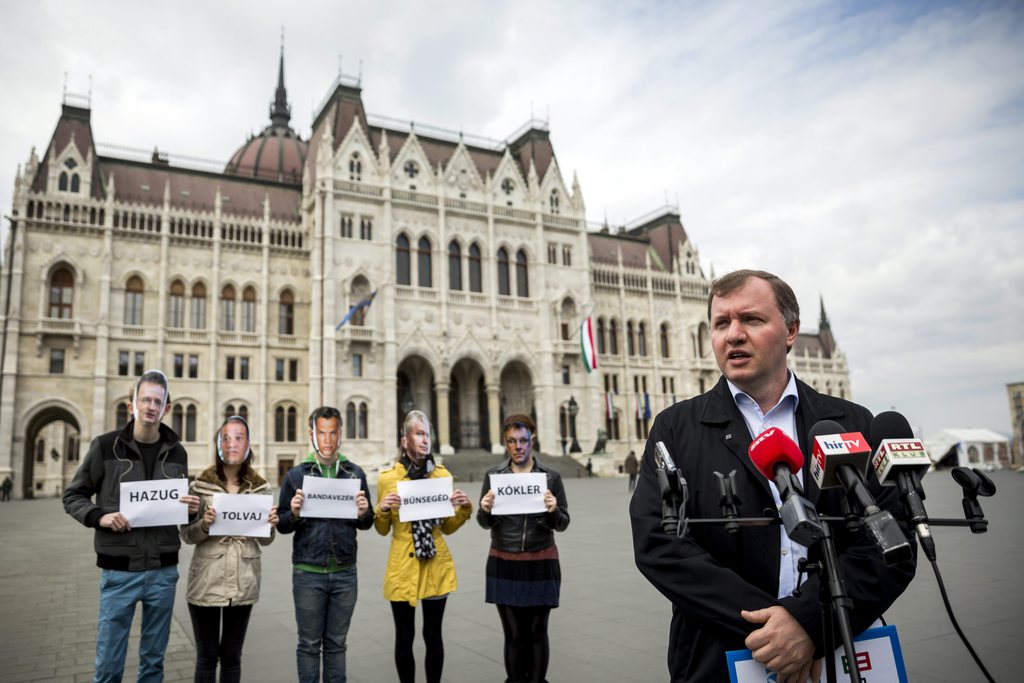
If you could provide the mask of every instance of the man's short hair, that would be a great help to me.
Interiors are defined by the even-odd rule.
[[[715,296],[726,296],[744,286],[750,278],[755,277],[766,281],[771,287],[774,293],[777,305],[787,326],[799,323],[800,319],[799,307],[796,296],[792,289],[784,280],[773,274],[760,270],[743,269],[734,271],[714,280],[711,285],[707,305],[708,320],[711,321],[711,311],[712,301]]]
[[[143,373],[138,380],[135,386],[133,394],[133,403],[137,397],[139,389],[143,383],[151,383],[162,387],[165,392],[165,398],[164,405],[170,404],[170,399],[169,388],[167,376],[160,370],[154,368]]]
[[[342,420],[340,412],[337,408],[330,406],[322,406],[317,408],[310,414],[309,423],[310,430],[315,430],[316,420],[321,419],[336,419],[340,430],[342,424]]]

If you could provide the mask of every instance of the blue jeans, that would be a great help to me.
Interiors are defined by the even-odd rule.
[[[163,679],[163,660],[168,642],[178,575],[177,565],[163,568],[141,571],[102,570],[100,581],[100,600],[96,652],[94,683],[118,682],[122,680],[129,635],[136,604],[141,601],[143,606],[137,682],[142,683],[160,683]]]
[[[347,679],[346,672],[346,639],[357,596],[358,583],[355,565],[341,571],[325,574],[306,572],[293,568],[293,594],[298,635],[297,658],[298,683],[320,683],[321,649],[323,662],[323,679],[325,683],[345,683]]]

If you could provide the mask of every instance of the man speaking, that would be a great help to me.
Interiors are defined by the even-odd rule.
[[[810,575],[797,597],[797,563],[809,550],[789,539],[782,525],[746,526],[731,534],[723,526],[690,524],[682,537],[662,531],[662,501],[656,473],[655,443],[662,441],[688,484],[689,496],[685,514],[692,519],[722,517],[717,472],[726,475],[735,470],[737,513],[739,517],[761,517],[782,504],[775,484],[759,473],[747,454],[752,438],[770,427],[779,428],[809,454],[808,431],[819,420],[835,420],[849,431],[869,432],[871,412],[849,401],[819,394],[787,370],[787,355],[799,333],[799,309],[793,290],[778,277],[764,271],[738,270],[712,282],[708,305],[712,346],[723,377],[710,392],[673,405],[658,415],[649,434],[638,485],[630,503],[635,559],[640,571],[673,605],[667,662],[672,681],[729,681],[725,651],[747,648],[785,683],[817,682],[824,650],[818,575]],[[854,635],[868,627],[891,605],[914,577],[914,559],[888,566],[870,536],[833,523],[840,575],[852,604],[849,614]],[[841,515],[842,489],[819,490],[808,472],[806,455],[802,469],[792,472],[802,481],[805,494],[822,515]],[[898,513],[898,499],[893,489],[883,490],[871,473],[867,482],[880,507]]]

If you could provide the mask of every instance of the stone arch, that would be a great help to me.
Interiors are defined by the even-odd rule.
[[[488,428],[489,414],[487,400],[486,385],[488,377],[486,360],[479,354],[468,351],[454,362],[449,377],[449,434],[453,448],[490,448]]]
[[[77,406],[62,398],[51,398],[39,401],[28,407],[23,413],[19,422],[25,445],[21,471],[16,473],[15,483],[21,487],[21,493],[24,498],[34,498],[36,493],[35,450],[37,438],[44,429],[54,423],[64,423],[70,426],[72,432],[77,435],[76,441],[78,452],[70,462],[74,465],[69,468],[63,465],[58,489],[55,493],[59,495],[70,481],[79,462],[84,455],[82,448],[83,444],[87,446],[91,438],[87,428],[88,423],[85,416]],[[69,454],[65,453],[63,460],[67,463]],[[45,488],[40,492],[49,493]]]
[[[432,433],[432,447],[436,449],[438,442],[436,435],[437,405],[435,384],[436,366],[431,358],[432,354],[423,354],[416,350],[411,350],[399,361],[396,371],[396,390],[397,422],[395,432],[397,440],[401,438],[402,422],[409,411],[415,409],[423,411],[430,418]]]

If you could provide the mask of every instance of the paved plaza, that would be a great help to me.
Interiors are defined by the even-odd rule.
[[[633,565],[624,478],[567,479],[565,483],[572,523],[558,539],[563,572],[562,606],[552,613],[550,682],[665,682],[665,649],[670,611],[668,603],[644,580]],[[0,601],[4,617],[0,626],[0,681],[91,681],[99,576],[92,547],[92,533],[65,515],[58,499],[0,503]],[[936,529],[939,564],[960,624],[998,681],[1017,681],[1024,666],[1024,583],[1020,578],[1024,560],[1024,474],[997,472],[992,476],[1000,491],[982,502],[992,527],[986,535],[974,535],[964,528]],[[445,681],[452,683],[496,682],[503,680],[501,631],[495,608],[484,603],[484,567],[489,535],[472,520],[449,540],[458,570],[459,590],[449,598],[445,619]],[[934,574],[925,561],[909,589],[886,616],[898,628],[912,683],[982,681],[943,610]],[[294,681],[295,628],[290,587],[290,536],[279,537],[264,553],[262,599],[253,612],[243,658],[243,681]],[[382,578],[389,540],[372,530],[360,534],[359,570],[360,594],[349,638],[348,679],[354,683],[394,682],[391,611],[382,597]],[[181,580],[166,663],[167,681],[192,680],[193,637],[183,592],[192,548],[184,546],[181,555]],[[927,507],[933,517],[961,517],[960,492],[946,471],[926,477]],[[132,638],[125,681],[134,680],[138,639]],[[479,483],[464,485],[474,501],[479,496]],[[422,681],[422,644],[417,644],[417,663]]]

